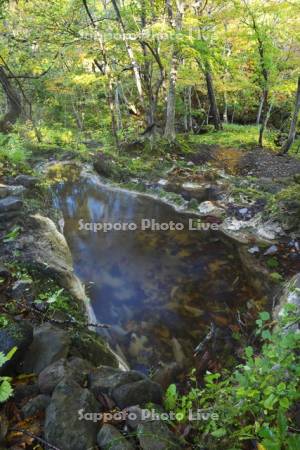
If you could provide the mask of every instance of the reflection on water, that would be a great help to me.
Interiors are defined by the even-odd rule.
[[[177,213],[171,208],[155,200],[87,182],[79,184],[66,183],[58,186],[58,205],[63,211],[65,222],[65,234],[73,254],[75,271],[89,287],[88,291],[97,319],[112,326],[108,335],[112,345],[124,354],[131,367],[140,368],[155,366],[161,361],[166,362],[173,361],[182,362],[192,358],[193,350],[206,333],[211,322],[224,327],[234,327],[237,309],[245,309],[245,304],[253,295],[241,272],[239,260],[225,244],[219,240],[216,232],[188,231],[187,217]],[[139,224],[143,218],[152,218],[159,222],[171,221],[185,223],[184,231],[112,231],[108,233],[79,230],[79,220],[86,222],[134,222]]]

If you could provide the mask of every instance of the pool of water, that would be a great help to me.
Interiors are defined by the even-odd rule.
[[[94,182],[92,178],[79,182],[63,182],[57,188],[57,206],[62,210],[64,218],[64,232],[73,255],[75,272],[86,285],[98,321],[111,325],[107,337],[114,348],[125,357],[131,368],[145,369],[174,361],[192,366],[194,349],[207,333],[212,322],[231,333],[238,330],[238,312],[245,310],[247,302],[256,295],[248,284],[241,267],[241,263],[232,246],[224,242],[217,231],[193,231],[189,229],[189,217],[156,200]],[[99,223],[137,223],[137,230],[96,232],[87,229]],[[158,223],[179,223],[185,225],[183,230],[154,231],[150,229],[142,230],[141,225],[144,219],[154,220]]]

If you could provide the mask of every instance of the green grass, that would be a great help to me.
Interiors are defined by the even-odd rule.
[[[219,132],[212,131],[202,135],[190,135],[190,143],[213,145],[217,145],[230,148],[251,148],[257,146],[259,128],[255,125],[241,125],[229,124],[224,126],[223,131],[217,131]],[[274,140],[276,133],[272,130],[266,130],[264,138],[264,146],[271,149],[276,150],[277,148],[275,145]]]

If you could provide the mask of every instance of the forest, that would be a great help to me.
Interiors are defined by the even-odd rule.
[[[162,450],[166,449],[293,450],[300,449],[300,320],[300,1],[294,0],[23,0],[0,0],[0,450],[97,450]]]

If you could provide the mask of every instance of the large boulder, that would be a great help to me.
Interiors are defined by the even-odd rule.
[[[112,367],[104,366],[100,366],[92,371],[89,375],[89,388],[95,395],[99,395],[101,393],[111,395],[113,390],[121,385],[127,384],[144,379],[146,379],[144,375],[136,371],[122,371],[118,369]]]
[[[35,329],[33,341],[25,356],[22,371],[25,373],[36,373],[38,374],[55,361],[66,357],[69,351],[70,343],[70,338],[67,332],[48,323],[45,323]]]
[[[69,360],[63,359],[54,362],[54,363],[47,367],[39,374],[38,381],[39,388],[41,393],[51,395],[56,386],[64,379],[70,379],[76,382],[81,386],[84,382],[88,373],[92,367],[88,362],[80,358],[73,358]]]
[[[12,348],[17,347],[17,350],[11,359],[4,364],[0,369],[0,374],[5,373],[6,371],[16,367],[21,358],[23,354],[29,347],[32,342],[33,338],[33,330],[31,325],[27,322],[17,322],[9,318],[4,316],[5,322],[6,324],[0,328],[0,352],[7,354]]]
[[[99,432],[97,436],[97,442],[101,450],[134,450],[135,446],[132,445],[115,427],[109,424],[104,424]]]
[[[22,194],[25,192],[25,188],[22,186],[12,186],[1,184],[0,185],[0,199],[7,197],[11,195],[13,196],[17,196]]]
[[[94,332],[89,330],[82,331],[76,331],[72,336],[72,344],[70,352],[71,356],[76,356],[84,359],[88,361],[95,366],[101,365],[105,365],[109,366],[118,367],[118,362],[115,356],[111,351],[101,336]]]
[[[112,396],[117,405],[122,409],[129,406],[138,405],[142,406],[149,402],[152,402],[158,404],[162,403],[163,392],[161,386],[156,383],[151,381],[148,379],[144,379],[132,383],[120,385],[113,390]]]
[[[85,310],[84,304],[87,300],[83,285],[75,275],[73,269],[73,265],[71,253],[64,236],[59,232],[54,223],[50,219],[37,214],[30,217],[26,224],[26,228],[18,240],[17,246],[21,253],[21,258],[32,266],[37,266],[39,270],[43,271],[57,279],[60,285],[68,291],[82,306],[83,314]]]
[[[53,393],[51,402],[46,411],[44,430],[45,439],[53,445],[63,450],[87,450],[93,448],[96,443],[97,433],[99,426],[98,421],[86,420],[81,416],[80,412],[96,414],[100,411],[99,405],[91,392],[86,389],[80,387],[76,382],[63,380],[58,384]]]

